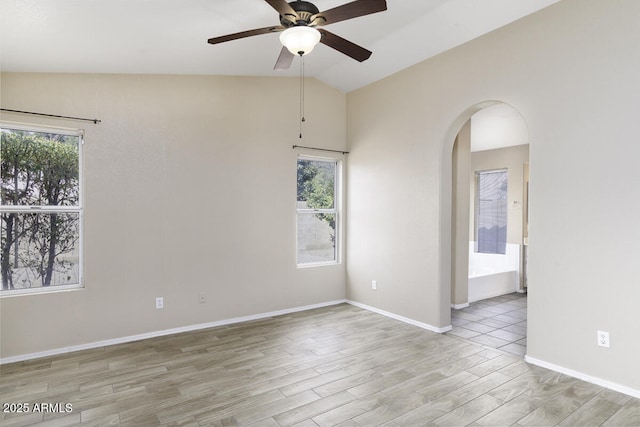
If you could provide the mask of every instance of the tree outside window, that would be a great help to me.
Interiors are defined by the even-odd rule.
[[[0,272],[3,292],[49,288],[54,286],[81,285],[80,241],[81,222],[80,185],[80,154],[82,138],[79,132],[65,132],[57,130],[34,130],[2,126],[0,146],[1,177],[0,218],[1,228],[0,251]]]
[[[324,264],[337,262],[336,222],[338,214],[336,204],[336,186],[338,170],[338,162],[334,160],[324,160],[308,158],[298,158],[297,170],[297,261],[298,265]]]

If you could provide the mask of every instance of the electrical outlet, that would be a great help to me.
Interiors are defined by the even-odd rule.
[[[371,282],[371,286],[372,290],[376,290],[377,288],[377,282],[376,280],[372,280]]]
[[[157,297],[156,300],[156,309],[161,309],[165,306],[164,305],[163,297]]]
[[[609,333],[604,331],[597,331],[597,341],[598,345],[604,347],[609,348],[610,346],[610,342]]]
[[[198,299],[200,304],[202,304],[206,303],[206,295],[202,294],[200,294]]]

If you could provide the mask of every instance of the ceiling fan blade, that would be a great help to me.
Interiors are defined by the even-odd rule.
[[[294,58],[294,56],[287,48],[283,46],[275,65],[273,70],[282,70],[290,68],[291,65]]]
[[[360,62],[363,62],[371,56],[372,52],[345,39],[321,28],[317,30],[323,35],[320,42],[339,51],[344,54]]]
[[[298,19],[298,15],[296,11],[288,4],[286,0],[265,0],[268,4],[276,10],[281,16],[285,18],[292,23],[296,23]]]
[[[312,15],[310,22],[314,25],[326,25],[362,16],[387,10],[386,0],[357,0],[325,11],[313,16]]]
[[[253,36],[275,32],[279,32],[285,29],[283,26],[272,26],[268,27],[240,32],[208,39],[208,44],[216,44],[234,40],[248,37]]]

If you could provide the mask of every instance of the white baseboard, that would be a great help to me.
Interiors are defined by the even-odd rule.
[[[524,360],[528,363],[570,376],[596,385],[622,393],[636,398],[640,398],[640,390],[638,390],[609,381],[566,368],[538,359],[526,355]]]
[[[456,309],[462,309],[466,308],[470,306],[471,305],[467,302],[468,303],[458,304],[451,304],[451,308]]]
[[[401,321],[405,323],[413,325],[433,332],[440,333],[444,333],[449,331],[453,328],[451,325],[441,328],[437,327],[408,318],[389,312],[370,306],[353,301],[347,299],[345,303],[379,314]]]
[[[256,320],[345,303],[413,325],[433,332],[440,333],[448,332],[452,329],[451,325],[441,328],[430,325],[370,306],[349,300],[337,300],[327,302],[253,315],[227,319],[219,321],[176,328],[89,343],[22,355],[0,358],[0,365],[18,362],[67,353],[142,340],[157,337],[233,324]],[[640,399],[640,390],[638,390],[556,365],[525,355],[525,361],[532,364],[619,392]]]
[[[0,365],[30,360],[45,357],[69,353],[77,351],[90,349],[131,342],[152,338],[216,327],[273,317],[298,312],[340,304],[346,302],[346,300],[337,300],[327,302],[259,314],[228,319],[212,322],[181,327],[135,335],[112,339],[71,346],[39,352],[8,357],[4,358],[0,358]]]

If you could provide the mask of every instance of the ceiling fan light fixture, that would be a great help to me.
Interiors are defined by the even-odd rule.
[[[280,34],[280,40],[283,46],[285,46],[292,54],[301,56],[310,53],[319,42],[320,42],[321,36],[320,32],[315,28],[304,26],[295,26],[287,29]]]

